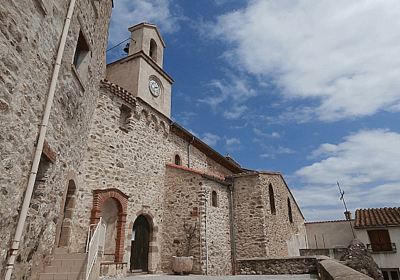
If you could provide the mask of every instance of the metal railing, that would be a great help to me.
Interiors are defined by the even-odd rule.
[[[366,244],[367,248],[368,251],[372,253],[396,253],[397,251],[396,244],[394,243],[387,243],[377,244],[371,243],[373,244]]]
[[[101,217],[98,224],[94,224],[89,226],[88,232],[88,236],[86,248],[87,257],[86,274],[85,279],[88,280],[92,269],[95,262],[98,256],[103,254],[104,250],[104,246],[106,229],[106,225],[103,223]]]

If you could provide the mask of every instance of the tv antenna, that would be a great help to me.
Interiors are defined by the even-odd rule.
[[[339,189],[340,197],[340,199],[341,201],[342,199],[345,210],[346,218],[349,222],[353,237],[355,239],[356,237],[354,232],[352,222],[351,224],[350,212],[348,211],[344,196],[345,192],[341,189],[339,182],[337,182],[337,185]]]

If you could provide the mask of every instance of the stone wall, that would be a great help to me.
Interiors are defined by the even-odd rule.
[[[85,154],[84,168],[80,177],[85,188],[79,190],[73,232],[72,251],[79,251],[83,250],[92,209],[93,190],[116,188],[129,197],[128,201],[125,231],[125,247],[123,261],[129,264],[131,252],[130,243],[132,226],[136,218],[141,214],[145,213],[150,221],[154,228],[149,261],[149,268],[152,273],[169,266],[161,261],[161,246],[164,235],[164,225],[169,225],[164,218],[164,213],[168,213],[166,201],[166,195],[170,190],[168,180],[169,176],[166,172],[166,164],[174,162],[175,154],[180,153],[183,162],[188,143],[169,131],[170,120],[138,98],[134,98],[127,92],[120,88],[105,82],[102,87],[97,104],[95,115],[91,123],[91,130],[88,143],[88,148]],[[206,155],[196,148],[191,147],[190,158],[193,165],[203,172],[217,170],[228,171],[213,161],[208,159]],[[122,105],[131,110],[131,114],[127,120],[128,124],[125,128],[121,130],[121,109]],[[189,197],[190,203],[197,203],[194,197]],[[121,92],[130,97],[121,98]],[[170,251],[175,249],[166,249],[167,254],[171,256]],[[171,210],[171,215],[175,215],[177,211]]]
[[[364,280],[370,280],[374,279],[351,268],[331,259],[326,259],[328,260],[323,260],[318,263],[318,273],[319,279],[324,280],[351,280],[355,279]]]
[[[237,273],[244,275],[268,275],[291,274],[317,274],[317,266],[318,260],[314,257],[293,257],[289,258],[278,258],[264,259],[260,258],[252,259],[237,259]]]
[[[187,249],[194,258],[194,263],[193,272],[201,274],[202,270],[201,263],[200,232],[201,231],[200,206],[202,195],[201,187],[204,180],[199,174],[194,173],[171,167],[168,167],[166,173],[165,188],[166,192],[165,199],[165,204],[163,218],[164,226],[163,230],[162,261],[162,271],[172,271],[171,261],[173,256],[187,255]],[[196,230],[190,246],[187,239],[184,227],[185,222],[189,226],[195,227]]]
[[[129,264],[130,260],[130,243],[133,224],[137,217],[142,214],[146,216],[152,228],[152,250],[149,262],[149,270],[153,272],[160,270],[160,233],[162,229],[162,219],[164,195],[165,160],[168,150],[164,148],[168,146],[168,129],[165,117],[151,111],[151,108],[137,104],[130,104],[103,88],[97,104],[95,116],[92,121],[91,130],[84,163],[83,177],[85,188],[79,191],[79,201],[77,205],[74,232],[73,250],[78,251],[84,248],[86,230],[89,224],[90,213],[92,208],[93,190],[115,188],[128,196],[128,200],[124,239],[124,252],[123,261]],[[120,129],[120,109],[123,104],[132,109],[132,116],[130,117],[128,130]]]
[[[182,161],[182,165],[188,167],[198,170],[202,171],[219,176],[223,177],[227,175],[231,175],[232,173],[231,171],[217,163],[212,159],[197,148],[192,145],[189,145],[189,143],[180,137],[176,135],[171,133],[170,137],[170,141],[171,149],[172,154],[168,155],[172,158],[168,158],[170,162],[173,162],[173,157],[177,154],[179,155]],[[188,144],[189,146],[189,158],[188,155]]]
[[[347,253],[348,249],[346,248],[332,248],[328,249],[300,249],[300,255],[303,256],[310,256],[323,255],[329,257],[333,259],[339,260]]]
[[[235,228],[236,253],[238,258],[263,257],[267,256],[267,237],[265,233],[264,214],[264,203],[261,198],[262,194],[261,188],[258,185],[258,175],[253,176],[239,177],[234,179],[234,206]]]
[[[33,1],[4,1],[0,8],[0,109],[1,132],[0,137],[0,174],[8,174],[0,177],[0,214],[2,218],[0,222],[0,260],[1,274],[5,266],[7,252],[12,241],[33,158],[34,149],[42,117],[59,42],[67,10],[68,1],[37,0]],[[60,211],[63,207],[63,202],[69,179],[79,172],[80,164],[89,129],[88,125],[92,116],[98,92],[98,82],[105,74],[105,50],[107,42],[108,24],[111,8],[111,1],[82,0],[77,2],[71,24],[60,72],[46,138],[49,145],[56,155],[56,162],[48,164],[48,169],[34,191],[26,225],[13,276],[18,279],[36,279],[37,273],[43,266],[43,259],[50,254],[55,242],[57,228],[61,226]],[[92,57],[88,66],[88,75],[86,81],[82,83],[71,66],[80,28],[84,32],[92,53]]]
[[[299,248],[306,245],[300,241],[305,239],[304,219],[294,199],[280,174],[257,173],[257,174],[241,176],[233,176],[234,182],[235,215],[236,227],[235,233],[236,237],[237,258],[243,258],[266,257],[270,258],[283,257],[296,254],[299,255]],[[275,201],[275,214],[271,213],[271,207],[269,197],[269,184],[273,186]],[[289,221],[287,199],[290,199],[292,212],[292,222]],[[292,242],[297,239],[300,242]]]
[[[166,184],[166,192],[165,201],[163,242],[162,253],[163,258],[162,262],[164,271],[171,271],[171,264],[172,256],[184,252],[186,247],[187,238],[185,238],[184,223],[193,225],[197,224],[195,240],[190,254],[194,256],[194,273],[213,275],[228,275],[232,273],[231,260],[230,233],[229,220],[230,220],[229,207],[229,195],[226,185],[211,179],[207,178],[196,172],[174,166],[167,167]],[[216,191],[218,199],[217,207],[212,206],[210,198],[212,191]]]
[[[231,244],[230,229],[230,195],[228,187],[226,184],[222,184],[212,180],[204,180],[202,185],[205,196],[204,207],[201,208],[201,212],[204,213],[201,234],[203,241],[207,241],[207,245],[203,243],[203,256],[206,254],[205,250],[208,249],[208,264],[203,262],[203,273],[207,272],[207,275],[228,275],[232,274]],[[212,192],[216,192],[216,206],[213,206],[212,199]]]

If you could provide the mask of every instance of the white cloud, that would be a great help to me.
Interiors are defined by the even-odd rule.
[[[346,137],[344,142],[336,145],[332,144],[322,144],[313,154],[327,155],[320,161],[300,169],[295,173],[310,183],[323,184],[335,183],[337,180],[346,182],[347,186],[355,186],[362,183],[369,183],[380,180],[400,180],[400,150],[400,134],[384,130],[365,130]]]
[[[248,7],[221,15],[210,30],[215,37],[230,43],[230,48],[224,56],[239,69],[274,82],[279,87],[286,98],[313,98],[320,103],[311,109],[320,120],[328,121],[372,115],[381,110],[400,111],[400,58],[398,54],[400,22],[400,2],[396,0],[379,1],[367,0],[353,0],[320,1],[302,0],[295,1],[281,0],[254,0],[248,2]]]
[[[224,137],[225,141],[225,148],[227,151],[233,153],[231,152],[239,151],[241,148],[240,143],[241,145],[241,142],[239,138],[233,137],[232,138]]]
[[[231,120],[240,118],[248,108],[244,105],[240,105],[240,106],[235,105],[228,109],[229,110],[224,111],[223,116],[227,119],[231,119]]]
[[[248,109],[246,105],[243,105],[248,99],[257,95],[256,91],[248,84],[250,84],[245,77],[241,77],[231,74],[227,74],[227,80],[214,80],[209,83],[209,85],[212,89],[212,93],[198,100],[200,102],[210,105],[213,110],[217,110],[222,105],[225,109],[222,115],[227,119],[237,119],[241,117]]]
[[[206,132],[201,139],[207,144],[210,146],[214,146],[218,143],[221,138],[217,135],[210,133]]]
[[[182,125],[187,126],[191,123],[192,119],[196,117],[197,115],[197,114],[191,111],[181,111],[176,114],[177,115],[177,119]]]
[[[141,22],[148,22],[157,24],[158,28],[164,33],[171,33],[177,31],[179,28],[179,22],[182,18],[179,14],[179,9],[175,6],[173,4],[172,0],[119,0],[114,2],[114,8],[113,8],[110,26],[109,40],[112,46],[129,37],[128,28],[131,26]]]
[[[264,138],[274,138],[276,139],[281,137],[281,135],[277,132],[274,131],[274,132],[269,133],[265,132],[260,129],[256,128],[253,128],[253,131],[256,136]]]
[[[260,155],[261,158],[266,158],[275,159],[277,155],[287,154],[291,154],[295,152],[291,149],[287,147],[279,146],[278,147],[269,146],[263,148],[269,151],[266,152],[261,154]]]
[[[338,214],[334,218],[343,218],[343,211],[336,184],[338,180],[345,191],[345,196],[350,208],[360,208],[392,206],[398,204],[398,198],[400,194],[400,150],[400,133],[385,130],[363,130],[343,138],[345,140],[338,144],[325,143],[312,152],[312,158],[321,157],[317,161],[296,171],[295,176],[304,186],[295,190],[296,197],[306,213],[310,213],[312,219],[321,218],[317,212],[322,209],[328,209]]]
[[[238,145],[241,143],[240,139],[236,138],[226,138],[225,141],[227,146]]]

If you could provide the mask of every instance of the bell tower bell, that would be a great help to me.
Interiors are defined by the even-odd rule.
[[[163,55],[165,43],[156,26],[148,23],[141,23],[129,28],[131,35],[131,39],[129,45],[128,56],[112,63],[107,66],[107,79],[112,82],[117,84],[124,88],[135,96],[140,98],[166,116],[170,118],[171,104],[171,89],[173,80],[163,69]]]

